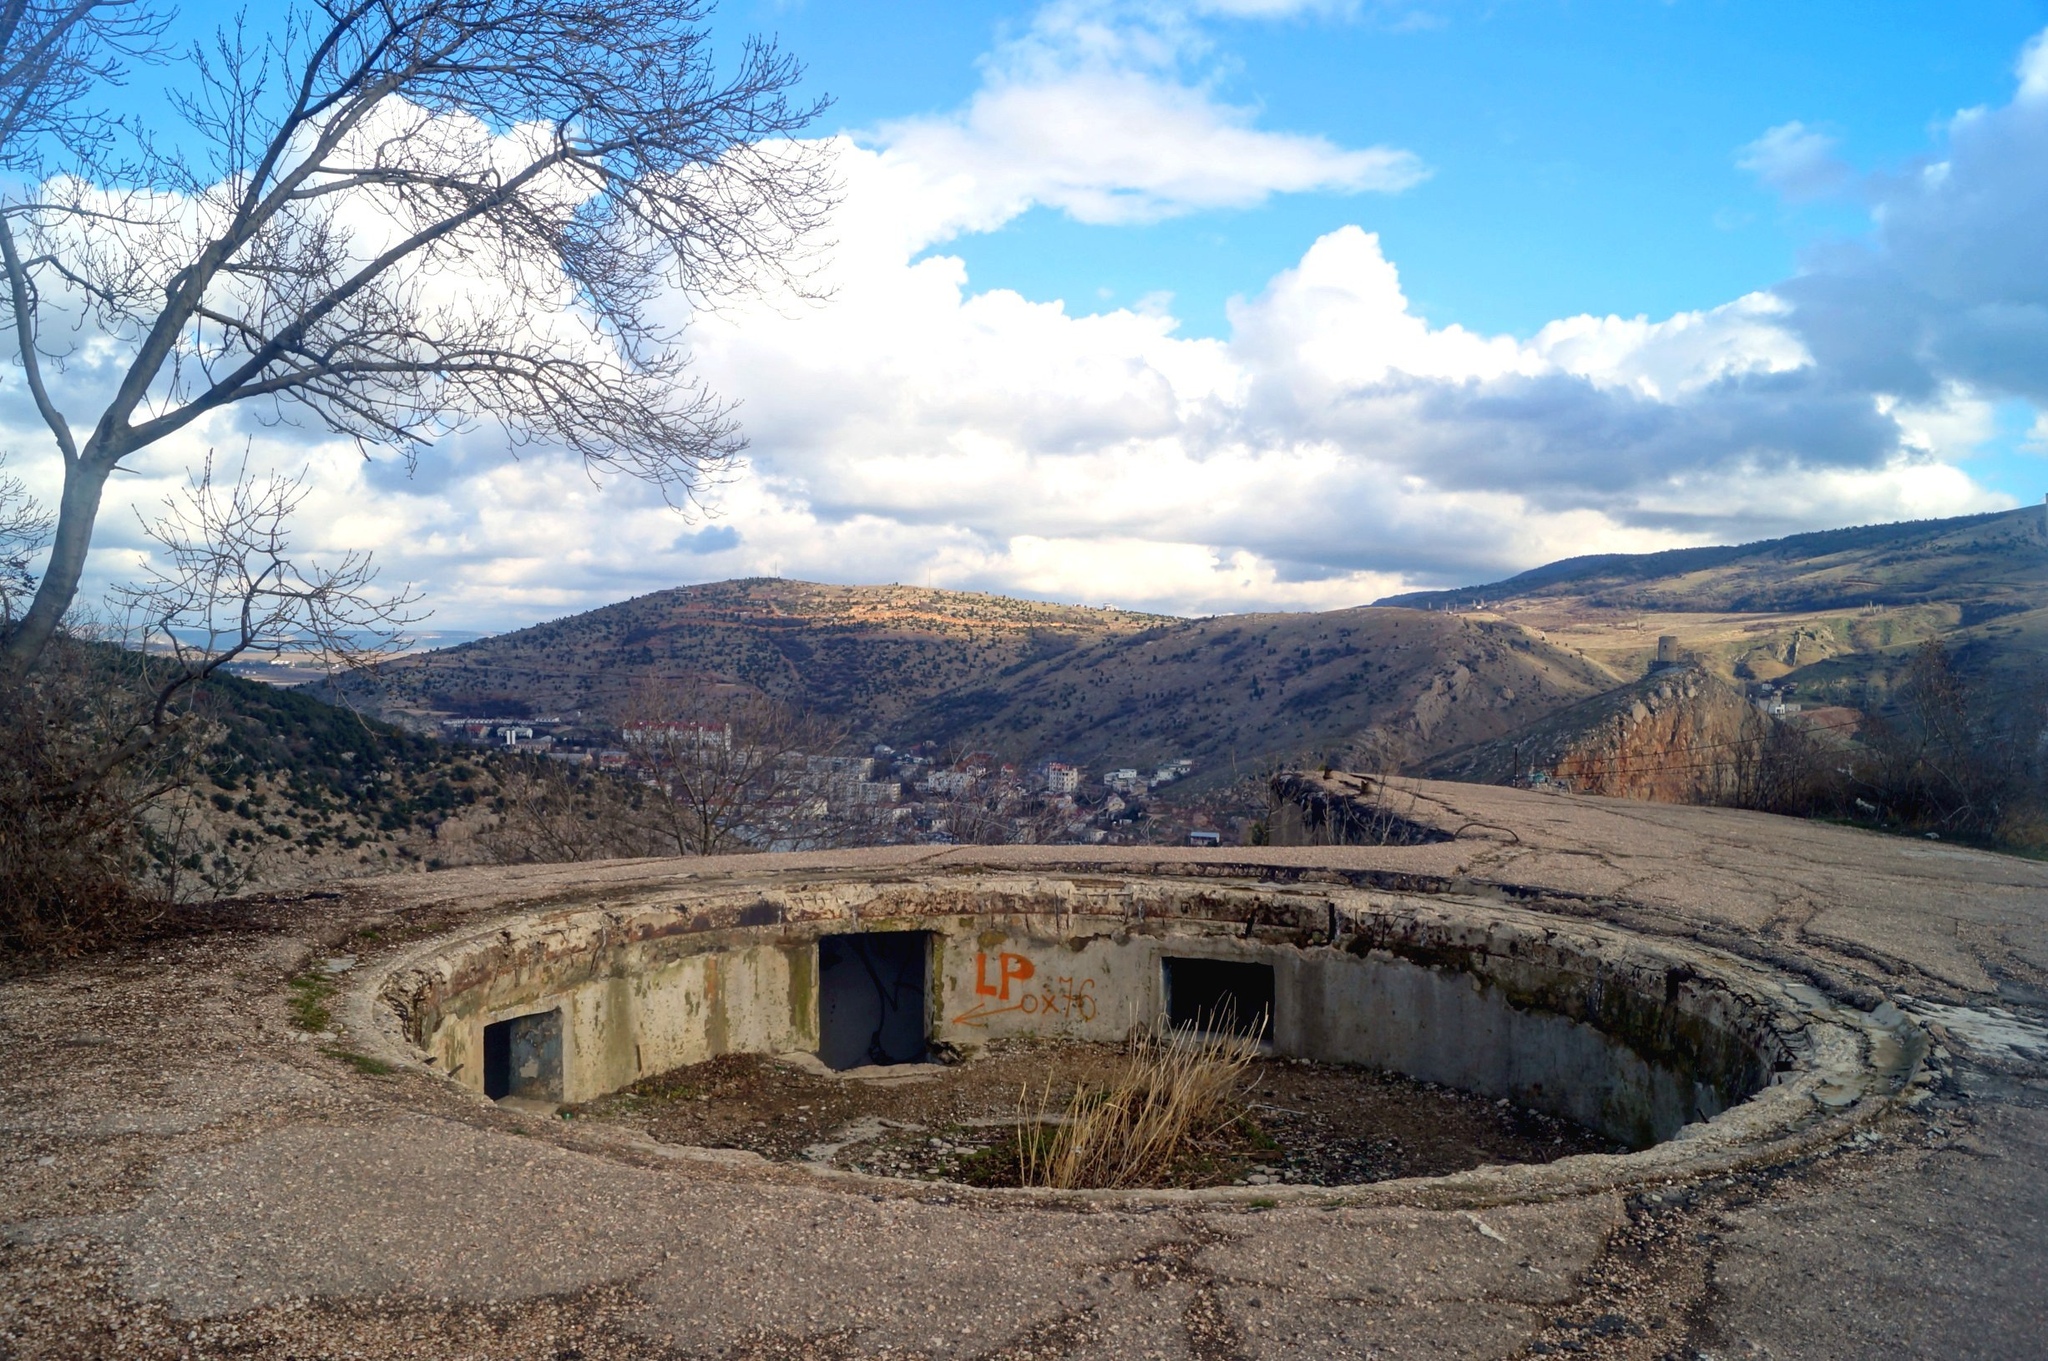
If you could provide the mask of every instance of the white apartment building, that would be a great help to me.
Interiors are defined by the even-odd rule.
[[[926,779],[924,783],[931,792],[942,795],[956,795],[964,793],[971,789],[978,777],[974,772],[958,770],[933,771]]]

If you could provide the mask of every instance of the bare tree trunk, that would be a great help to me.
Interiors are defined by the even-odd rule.
[[[64,486],[52,549],[31,606],[17,627],[5,638],[4,651],[0,651],[0,681],[20,681],[41,656],[75,598],[81,580],[109,468],[84,460],[66,461]]]

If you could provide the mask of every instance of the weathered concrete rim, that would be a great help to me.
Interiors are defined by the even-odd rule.
[[[502,936],[515,925],[563,926],[598,915],[618,923],[651,910],[677,912],[775,900],[815,921],[820,896],[841,885],[876,890],[981,880],[994,890],[1063,883],[1127,892],[1134,901],[1163,891],[1357,900],[1361,906],[1403,900],[1408,907],[1580,939],[1594,949],[1648,956],[1712,979],[1767,1014],[1796,1051],[1792,1069],[1752,1098],[1639,1153],[1573,1156],[1550,1164],[1485,1167],[1451,1175],[1330,1188],[1276,1185],[1195,1190],[1051,1190],[975,1187],[884,1178],[805,1163],[774,1163],[734,1150],[684,1148],[617,1131],[606,1141],[729,1177],[795,1174],[866,1195],[883,1194],[997,1206],[1110,1209],[1155,1206],[1479,1208],[1670,1184],[1793,1159],[1838,1141],[1909,1095],[1929,1046],[1925,1030],[1888,1002],[1867,1013],[1833,999],[1804,979],[1714,947],[1642,934],[1577,918],[1560,918],[1500,901],[1437,893],[1423,901],[1372,889],[1218,876],[1213,869],[1186,875],[1120,866],[926,863],[834,871],[822,866],[762,866],[762,871],[693,881],[690,875],[565,902],[555,894],[418,943],[355,973],[336,1005],[338,1024],[354,1047],[388,1064],[445,1079],[410,1041],[391,994],[400,978],[455,950]],[[704,925],[707,934],[780,929]]]

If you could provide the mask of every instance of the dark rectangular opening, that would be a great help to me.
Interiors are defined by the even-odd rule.
[[[557,1009],[489,1023],[484,1027],[484,1088],[487,1098],[495,1100],[510,1096],[543,1101],[561,1101],[562,1088],[562,1013]]]
[[[1270,1034],[1275,995],[1274,969],[1270,964],[1198,958],[1166,958],[1162,960],[1169,1023],[1177,1027],[1192,1027],[1206,1031],[1266,1037]]]
[[[819,1059],[835,1069],[920,1062],[927,1052],[927,984],[930,932],[877,932],[829,935],[819,938]]]

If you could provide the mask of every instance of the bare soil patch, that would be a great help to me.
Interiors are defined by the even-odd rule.
[[[667,1143],[750,1150],[776,1161],[816,1161],[872,1174],[983,1185],[1017,1185],[1017,1123],[1020,1109],[1058,1108],[1077,1085],[1107,1085],[1125,1058],[1121,1045],[1070,1043],[997,1046],[970,1061],[925,1069],[920,1080],[880,1082],[821,1076],[759,1055],[729,1055],[648,1079],[600,1100],[564,1110],[564,1116],[630,1124]],[[1590,1130],[1530,1109],[1377,1070],[1278,1058],[1254,1059],[1235,1095],[1231,1120],[1177,1160],[1167,1185],[1194,1187],[1252,1184],[1352,1185],[1403,1177],[1442,1175],[1489,1164],[1540,1163],[1575,1154],[1627,1150]]]

